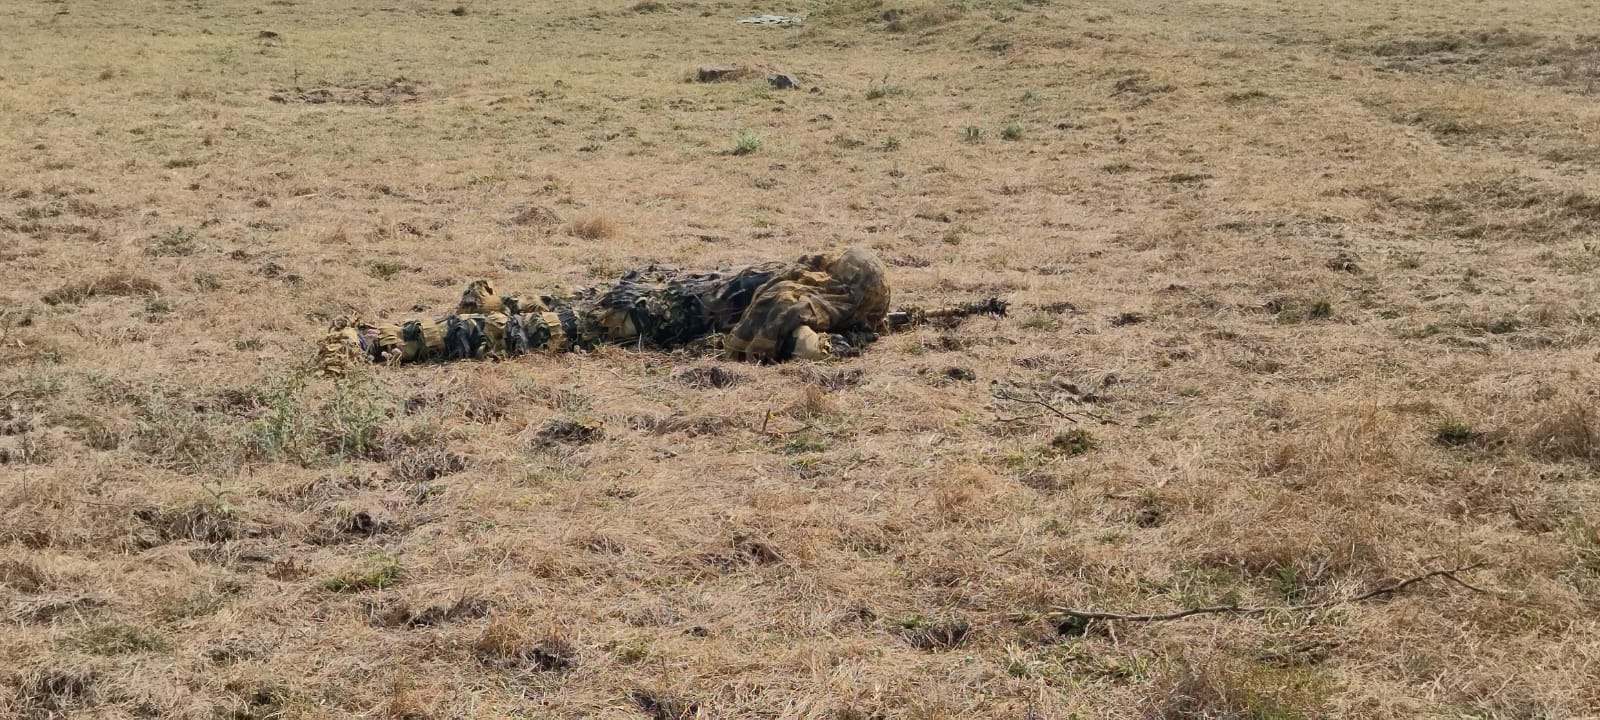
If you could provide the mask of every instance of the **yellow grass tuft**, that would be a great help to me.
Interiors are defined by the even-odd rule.
[[[567,228],[569,233],[573,236],[587,240],[601,240],[613,238],[620,232],[620,224],[611,216],[599,213],[586,213],[573,218],[568,224]]]

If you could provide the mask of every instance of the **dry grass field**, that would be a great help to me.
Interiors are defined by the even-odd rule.
[[[0,717],[120,718],[1550,718],[1600,717],[1600,38],[1600,6],[1576,0],[1293,2],[1286,0],[654,1],[12,0],[0,15]],[[872,247],[889,265],[897,303],[932,305],[999,293],[1014,313],[889,335],[856,360],[765,366],[616,348],[590,354],[378,370],[333,381],[307,369],[331,316],[401,317],[447,310],[472,278],[523,291],[587,285],[652,260],[705,269],[854,246]],[[1152,622],[1074,622],[1055,608],[1137,613],[1231,604],[1322,607]],[[1432,570],[1481,565],[1361,602],[1337,601]],[[808,12],[797,27],[742,26],[741,16]],[[704,63],[747,69],[722,83],[694,81]],[[1072,420],[993,396],[1040,397]],[[793,73],[800,89],[770,88],[769,71]]]

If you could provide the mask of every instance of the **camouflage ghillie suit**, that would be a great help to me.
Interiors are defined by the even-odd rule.
[[[853,249],[836,256],[809,255],[792,262],[763,263],[731,272],[684,272],[656,264],[628,272],[612,284],[583,289],[571,297],[544,296],[528,299],[500,296],[490,282],[480,280],[467,287],[455,313],[438,318],[379,324],[338,321],[320,346],[319,363],[326,372],[339,373],[352,361],[401,363],[479,358],[505,358],[538,351],[586,350],[605,344],[631,344],[667,350],[692,344],[719,345],[735,359],[776,362],[792,358],[819,359],[854,353],[884,330],[890,295],[882,264],[867,250]]]

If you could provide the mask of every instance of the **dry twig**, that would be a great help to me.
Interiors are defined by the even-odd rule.
[[[1167,613],[1127,614],[1078,610],[1057,606],[1051,608],[1052,614],[1089,620],[1116,620],[1134,622],[1155,622],[1175,620],[1200,614],[1228,614],[1244,616],[1260,615],[1272,612],[1298,612],[1360,602],[1397,593],[1413,585],[1439,576],[1475,592],[1488,594],[1492,592],[1474,586],[1456,577],[1456,573],[1464,572],[1482,567],[1484,563],[1474,563],[1469,565],[1449,569],[1437,570],[1418,575],[1353,596],[1300,605],[1251,607],[1238,605],[1206,606]]]
[[[1086,417],[1107,425],[1119,425],[1115,421],[1098,414],[1086,411],[1069,412],[1057,406],[1041,392],[1035,391],[1028,395],[1024,395],[1007,388],[996,386],[991,389],[991,396],[997,400],[1041,407],[1045,412],[1027,416],[1005,417],[997,415],[997,419],[1003,422],[1017,422],[1031,420],[1052,415],[1075,423],[1079,421],[1079,417]]]

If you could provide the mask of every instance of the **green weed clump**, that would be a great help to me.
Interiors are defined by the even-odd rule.
[[[380,427],[388,415],[387,401],[369,375],[359,372],[349,372],[333,380],[333,395],[323,403],[313,404],[308,397],[308,372],[302,368],[293,368],[269,379],[261,400],[266,411],[249,426],[247,445],[253,456],[266,460],[312,466],[328,460],[344,461],[375,456],[380,449]]]
[[[752,131],[747,130],[742,132],[737,136],[734,146],[729,153],[736,156],[741,156],[751,154],[760,149],[763,143],[762,138],[757,134]]]
[[[367,556],[358,562],[324,579],[321,584],[324,590],[341,593],[353,593],[386,588],[395,584],[402,578],[403,570],[398,560],[390,554],[380,551]]]

